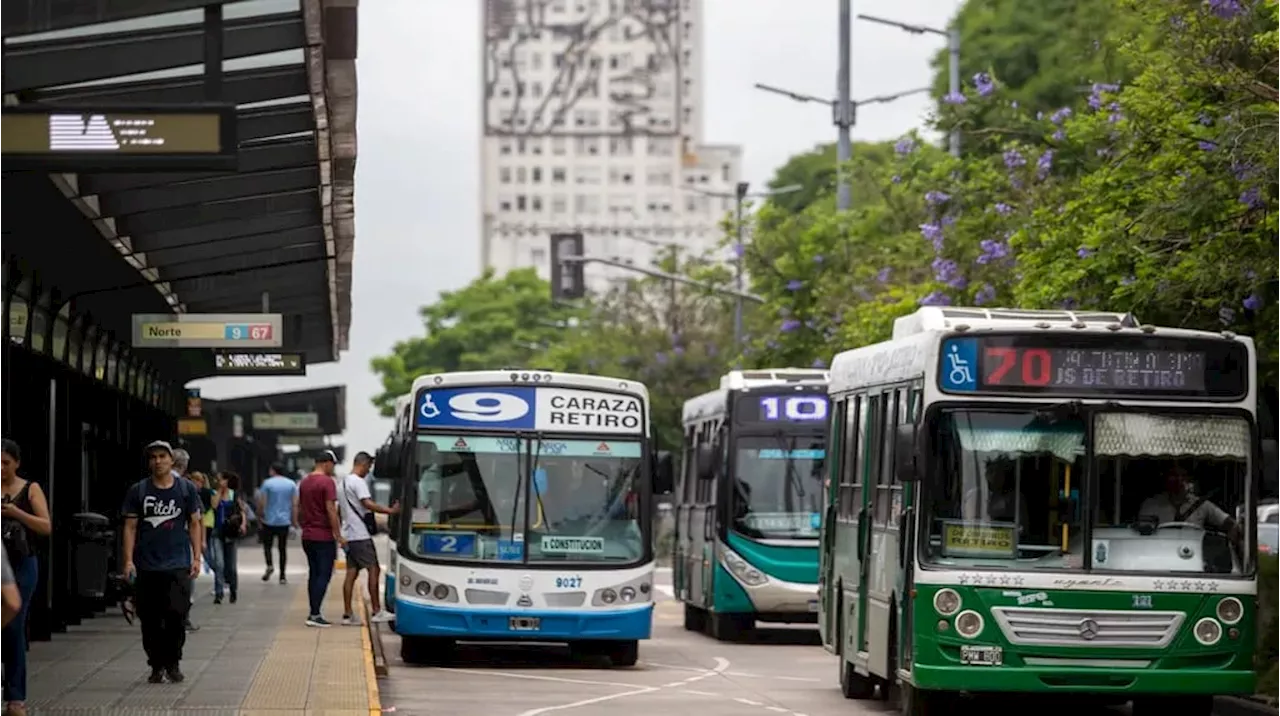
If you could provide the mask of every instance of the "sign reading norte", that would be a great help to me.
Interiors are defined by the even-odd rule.
[[[419,428],[489,428],[542,430],[556,432],[624,433],[644,433],[647,418],[643,402],[639,396],[631,394],[560,388],[520,386],[475,386],[462,388],[446,388],[424,391],[418,397],[416,422]]]
[[[282,314],[134,314],[133,319],[133,348],[276,348],[282,345]]]

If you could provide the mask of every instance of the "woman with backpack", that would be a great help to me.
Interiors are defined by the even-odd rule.
[[[238,493],[239,477],[235,472],[223,471],[216,475],[216,488],[211,499],[214,522],[212,530],[211,552],[216,578],[214,604],[222,603],[224,584],[229,593],[229,602],[233,604],[237,601],[238,584],[237,565],[237,549],[239,539],[247,533],[246,506]]]
[[[20,465],[20,449],[16,442],[6,439],[0,442],[0,485],[3,489],[3,501],[0,510],[0,526],[5,551],[15,576],[21,600],[19,612],[4,628],[0,650],[4,654],[3,695],[6,716],[25,716],[27,643],[26,634],[26,619],[29,605],[38,580],[38,563],[35,551],[36,536],[46,537],[51,534],[51,523],[47,500],[39,484],[18,477],[17,470]]]

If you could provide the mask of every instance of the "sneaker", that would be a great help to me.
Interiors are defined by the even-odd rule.
[[[265,582],[269,581],[274,571],[273,567],[268,567],[265,572],[261,580]]]
[[[197,631],[201,628],[197,625],[195,625],[189,618],[184,621],[184,628],[189,632],[193,632]]]
[[[231,590],[229,594],[229,602],[234,605],[237,601],[237,590]]]
[[[359,618],[353,615],[343,615],[341,622],[343,626],[360,626],[361,622]]]
[[[222,597],[220,596],[215,596],[213,603],[216,605],[220,605],[222,602]]]
[[[158,668],[153,668],[147,680],[150,684],[156,684],[163,683],[164,679],[164,673],[162,669]]]
[[[168,680],[172,683],[182,683],[186,679],[184,675],[177,665],[169,667],[165,670],[165,674]]]
[[[387,623],[394,620],[394,614],[388,612],[384,609],[377,612],[371,616],[370,621],[374,623]]]
[[[307,618],[306,623],[307,626],[325,628],[329,627],[333,625],[322,616],[318,615],[312,615]]]
[[[283,585],[287,584],[287,580],[285,576],[282,574],[279,578],[279,585]]]

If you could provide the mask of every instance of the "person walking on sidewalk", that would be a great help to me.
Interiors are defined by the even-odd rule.
[[[284,476],[284,468],[276,463],[269,468],[270,476],[261,485],[258,492],[258,512],[261,517],[260,528],[266,566],[262,581],[269,581],[273,573],[272,543],[278,544],[279,568],[279,584],[286,584],[287,542],[291,528],[299,526],[298,507],[298,485],[291,479]]]
[[[346,541],[342,534],[337,504],[337,491],[333,475],[336,459],[332,451],[326,449],[316,461],[315,471],[305,477],[299,485],[299,506],[302,546],[308,562],[308,581],[309,613],[305,624],[315,627],[327,627],[332,624],[322,616],[323,601],[335,567],[338,543],[346,547]]]
[[[151,671],[149,682],[160,683],[166,679],[176,684],[185,680],[180,667],[186,636],[186,624],[191,605],[190,594],[194,578],[199,574],[204,533],[200,500],[193,483],[173,474],[173,450],[167,441],[154,441],[146,447],[151,476],[133,485],[126,494],[122,509],[124,519],[123,540],[124,572],[135,584],[135,604],[141,627],[143,645]]]
[[[195,485],[189,473],[190,456],[187,450],[179,448],[171,450],[173,465],[171,471],[175,478],[182,479]],[[188,631],[198,631],[200,627],[191,622],[189,610],[188,615],[184,621],[184,628]],[[194,604],[195,598],[194,583],[189,590],[189,603]],[[199,570],[193,573],[192,580],[199,576]],[[202,552],[200,557],[207,559],[207,555]],[[206,542],[202,539],[202,550]],[[204,507],[202,502],[202,516]]]
[[[0,521],[3,527],[3,543],[15,575],[22,602],[17,618],[3,628],[2,649],[4,658],[3,695],[7,714],[18,716],[26,714],[25,702],[27,682],[27,614],[38,580],[37,539],[50,536],[52,528],[47,499],[39,485],[18,475],[21,459],[20,449],[16,442],[6,439],[0,445],[0,475],[2,479],[3,494]]]
[[[223,471],[216,474],[216,490],[211,499],[214,516],[214,526],[211,532],[211,547],[209,551],[214,562],[215,580],[215,604],[222,604],[224,588],[229,592],[229,601],[233,604],[237,603],[238,593],[237,550],[239,541],[247,532],[246,508],[238,493],[239,477],[235,472]]]
[[[366,478],[374,461],[369,454],[362,451],[354,457],[352,472],[343,479],[340,508],[342,513],[342,531],[346,541],[346,572],[343,587],[344,612],[342,621],[343,625],[360,625],[360,619],[354,615],[352,604],[354,591],[361,570],[368,570],[368,587],[372,612],[371,621],[386,622],[393,620],[393,615],[383,610],[381,603],[380,567],[373,539],[377,532],[375,513],[394,515],[400,512],[398,501],[387,509],[373,500]]]

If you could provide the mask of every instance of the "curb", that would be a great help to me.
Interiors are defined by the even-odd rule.
[[[1276,707],[1254,699],[1241,697],[1227,696],[1219,696],[1214,698],[1214,716],[1275,716],[1278,712]]]
[[[369,716],[380,716],[382,709],[380,698],[380,691],[377,681],[377,675],[373,655],[373,648],[370,638],[370,631],[367,627],[360,630],[362,643],[366,685],[369,702]],[[355,597],[360,603],[360,611],[364,616],[366,625],[371,625],[368,619],[369,615],[368,605],[361,590],[356,590]]]

